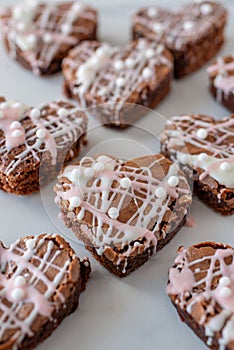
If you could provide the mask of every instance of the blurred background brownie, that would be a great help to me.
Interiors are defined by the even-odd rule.
[[[34,0],[21,0],[17,5],[1,10],[2,34],[4,43],[9,56],[37,75],[46,75],[55,73],[61,70],[61,64],[63,59],[67,54],[69,50],[83,40],[92,40],[96,39],[97,23],[97,12],[92,8],[77,2],[51,3],[39,3]]]
[[[234,55],[228,55],[230,56],[220,57],[212,64],[208,68],[207,72],[208,72],[210,88],[211,93],[212,93],[217,101],[225,106],[229,110],[234,113]]]
[[[220,3],[213,1],[197,1],[184,6],[176,12],[156,7],[141,8],[133,17],[133,39],[144,37],[148,39],[165,45],[171,52],[174,58],[174,62],[175,68],[174,73],[176,78],[180,78],[195,71],[209,61],[220,49],[224,41],[224,29],[227,18],[227,12]]]

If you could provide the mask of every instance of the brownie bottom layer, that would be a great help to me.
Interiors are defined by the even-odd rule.
[[[232,92],[226,95],[222,90],[218,90],[212,83],[210,86],[210,90],[212,94],[217,101],[233,113],[234,113],[234,93]]]
[[[105,254],[99,255],[94,247],[87,237],[91,234],[91,230],[84,225],[82,226],[73,218],[69,218],[66,209],[61,209],[62,217],[67,227],[71,229],[78,239],[83,242],[87,250],[91,252],[95,259],[100,263],[108,270],[115,275],[121,278],[125,277],[135,270],[142,266],[152,256],[154,249],[153,245],[145,249],[138,254],[132,255],[131,254],[124,260],[122,262],[120,257],[118,264],[115,259],[109,259]],[[163,238],[159,239],[156,249],[157,252],[161,250],[164,246],[170,242],[176,234],[184,225],[187,219],[187,215],[185,215],[179,225],[173,230],[169,233]],[[118,253],[114,248],[110,248],[112,255],[121,256],[121,251]],[[134,241],[132,244],[136,243]],[[145,243],[143,241],[142,245]]]

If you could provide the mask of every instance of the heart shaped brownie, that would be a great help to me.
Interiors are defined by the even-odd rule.
[[[194,190],[198,197],[215,210],[225,215],[234,214],[234,116],[217,121],[210,117],[202,115],[181,115],[183,116],[173,117],[167,124],[164,131],[161,136],[162,149],[163,153],[176,162],[193,169],[194,175]]]
[[[182,320],[213,350],[228,349],[233,349],[234,345],[234,305],[233,301],[234,285],[234,249],[229,246],[213,242],[205,242],[189,247],[188,249],[180,248],[174,266],[170,269],[169,276],[169,283],[167,287],[167,292],[172,302],[176,308]]]
[[[22,103],[13,101],[7,102],[2,99],[0,106],[0,188],[7,192],[23,195],[39,190],[39,184],[43,184],[51,179],[58,174],[62,165],[76,157],[85,142],[85,134],[87,126],[87,120],[86,116],[71,104],[62,101],[52,102],[38,109],[29,107]]]
[[[163,43],[171,52],[174,57],[175,69],[175,77],[180,78],[187,74],[193,72],[202,66],[213,57],[221,47],[224,41],[223,33],[227,17],[227,12],[221,4],[213,1],[196,1],[184,6],[178,12],[172,12],[168,10],[156,7],[143,8],[136,13],[133,19],[133,38],[145,37],[155,42]]]
[[[172,77],[173,61],[171,54],[160,45],[142,39],[132,42],[122,49],[110,47],[107,43],[94,42],[83,42],[71,51],[63,63],[63,72],[65,79],[65,92],[67,96],[78,100],[83,107],[94,107],[89,110],[90,114],[94,114],[104,125],[111,126],[126,127],[132,124],[140,117],[147,112],[147,108],[139,108],[140,105],[152,108],[156,107],[161,100],[168,94]]]
[[[87,258],[81,262],[67,242],[61,237],[57,235],[41,235],[35,238],[31,236],[20,239],[7,248],[0,244],[0,313],[1,317],[0,330],[0,349],[32,349],[39,343],[46,339],[68,315],[75,311],[78,305],[80,293],[84,290],[90,273],[90,265]]]
[[[218,102],[223,104],[226,107],[232,112],[234,112],[234,55],[230,56],[220,57],[211,65],[209,67],[207,71],[209,76],[210,90]]]
[[[96,39],[97,17],[96,11],[90,7],[82,5],[76,2],[71,2],[55,4],[49,3],[38,3],[37,0],[23,0],[15,6],[7,8],[1,12],[2,34],[5,46],[7,51],[12,58],[16,60],[26,68],[31,70],[35,75],[52,74],[61,69],[62,60],[67,54],[69,50],[83,40]]]
[[[191,201],[190,187],[184,174],[178,167],[162,155],[158,154],[139,158],[127,162],[108,156],[100,156],[95,158],[85,157],[79,163],[66,167],[59,177],[55,190],[57,194],[56,201],[60,208],[63,219],[67,227],[70,227],[78,238],[83,241],[86,247],[103,266],[113,273],[120,277],[124,277],[145,263],[153,253],[163,248],[174,236],[183,225],[186,219]]]

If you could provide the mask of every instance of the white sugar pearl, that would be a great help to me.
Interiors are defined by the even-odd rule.
[[[193,23],[195,22],[189,21],[185,21],[183,24],[183,29],[187,31],[192,31],[190,30],[194,29],[195,24]]]
[[[132,58],[128,58],[125,60],[125,64],[127,68],[131,69],[135,66],[135,62]]]
[[[116,60],[118,61],[114,62],[114,67],[116,71],[119,71],[123,69],[124,67],[124,62],[121,60]]]
[[[64,108],[60,108],[57,113],[58,113],[58,116],[62,118],[66,118],[68,116],[69,112]]]
[[[79,207],[80,206],[82,202],[80,198],[77,196],[75,196],[69,199],[71,200],[69,200],[70,204],[69,209],[72,210],[75,208]]]
[[[28,239],[25,244],[27,249],[32,251],[35,247],[36,243],[34,239]]]
[[[10,128],[12,129],[16,129],[21,128],[21,123],[17,121],[15,121],[11,123]]]
[[[164,45],[160,44],[158,45],[156,50],[158,55],[161,55],[165,49]]]
[[[69,34],[71,31],[71,25],[68,23],[63,23],[61,26],[61,30],[63,34]]]
[[[22,276],[17,276],[14,281],[14,286],[19,287],[21,287],[25,285],[26,283],[26,281],[24,277]]]
[[[41,129],[38,129],[36,133],[37,138],[42,139],[44,139],[46,135],[46,134],[45,130]]]
[[[198,129],[196,134],[199,139],[206,139],[208,135],[208,131],[206,129],[202,128],[201,128],[199,129]]]
[[[156,16],[158,12],[157,8],[153,7],[150,7],[149,9],[148,7],[147,14],[149,17],[155,17]]]
[[[4,114],[1,110],[0,112],[0,119],[3,119],[4,118]]]
[[[192,157],[188,154],[182,154],[179,156],[179,160],[183,165],[190,164],[191,158]]]
[[[89,178],[92,178],[93,177],[95,172],[94,171],[92,168],[86,168],[84,171],[84,175]]]
[[[82,11],[84,7],[82,4],[78,3],[74,3],[72,6],[71,12],[72,11],[74,11],[76,14]]]
[[[231,164],[227,162],[224,162],[220,164],[220,170],[226,172],[226,171],[230,171],[231,169]]]
[[[0,106],[0,108],[4,110],[8,108],[9,108],[9,106],[7,102],[2,102]]]
[[[97,160],[98,161],[103,162],[101,163],[106,163],[110,161],[112,159],[107,156],[103,155],[102,155],[98,157]]]
[[[116,80],[116,84],[118,87],[122,87],[126,84],[126,80],[124,78],[120,77],[119,76]]]
[[[51,43],[53,39],[51,34],[50,33],[46,33],[43,35],[43,39],[44,43],[48,43],[47,44]]]
[[[177,176],[170,176],[167,182],[168,182],[169,186],[175,187],[179,184],[179,180]]]
[[[13,137],[17,138],[22,136],[22,131],[17,129],[13,131],[12,134]]]
[[[221,277],[219,281],[219,285],[223,286],[227,286],[231,284],[231,282],[229,278],[225,276]]]
[[[103,47],[99,47],[96,51],[97,56],[101,57],[102,56],[105,54],[105,49]]]
[[[107,94],[108,93],[108,89],[104,87],[100,89],[97,94],[99,95],[97,96],[103,96]]]
[[[208,156],[206,153],[202,153],[198,155],[198,160],[201,162],[207,161],[209,157]]]
[[[95,172],[99,172],[103,170],[104,168],[104,164],[100,162],[98,162],[94,164],[93,168]]]
[[[39,109],[35,108],[33,108],[30,112],[30,116],[32,119],[36,119],[40,117],[40,113],[41,114]]]
[[[154,23],[152,28],[155,33],[162,33],[164,29],[164,25],[160,23]]]
[[[143,78],[146,79],[150,79],[148,78],[152,77],[153,72],[152,71],[150,68],[147,67],[143,69],[142,74]]]
[[[125,177],[126,178],[122,178],[120,181],[120,185],[124,188],[127,189],[131,186],[132,182],[129,178]]]
[[[22,300],[25,296],[25,294],[23,290],[24,289],[18,288],[16,288],[12,290],[11,295],[12,299],[16,302],[18,302]]]
[[[155,55],[155,51],[151,48],[148,48],[145,52],[145,57],[149,59],[153,57]]]
[[[225,286],[221,288],[219,292],[220,296],[224,298],[226,298],[230,297],[232,293],[230,289],[227,287]]]
[[[37,41],[37,39],[36,35],[32,34],[29,34],[27,37],[27,42],[32,45],[35,45]]]
[[[12,108],[17,109],[23,108],[22,107],[22,103],[20,102],[13,102],[12,104]]]
[[[118,218],[119,214],[119,210],[117,208],[113,207],[111,207],[110,209],[109,207],[108,213],[109,217],[113,219],[114,219]]]
[[[202,4],[200,9],[202,14],[205,15],[211,14],[213,12],[213,8],[212,5],[208,4]]]
[[[164,188],[160,187],[156,189],[155,192],[156,197],[161,199],[166,197],[166,192]]]
[[[71,173],[71,180],[72,182],[76,182],[78,179],[80,175],[80,170],[76,169],[73,169]]]
[[[25,31],[26,27],[26,24],[23,22],[18,22],[16,26],[17,30],[21,32],[24,31]]]

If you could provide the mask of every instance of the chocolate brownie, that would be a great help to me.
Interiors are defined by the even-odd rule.
[[[47,75],[55,73],[61,70],[61,64],[64,57],[68,54],[69,50],[83,40],[95,40],[97,27],[97,12],[92,8],[81,4],[77,2],[57,3],[39,3],[35,0],[21,0],[19,4],[5,9],[1,11],[2,35],[5,46],[9,56],[37,75]]]
[[[209,67],[207,71],[209,76],[209,80],[210,90],[213,95],[218,102],[222,104],[232,112],[234,112],[234,55],[230,56],[220,57],[211,65]]]
[[[76,108],[72,104],[62,101],[52,102],[40,108],[31,108],[20,102],[14,101],[5,101],[0,103],[0,189],[5,191],[19,195],[26,195],[39,190],[39,185],[42,185],[57,176],[64,162],[66,163],[78,156],[80,150],[86,142],[85,135],[87,127],[87,119],[83,112]]]
[[[234,249],[230,246],[219,243],[211,242],[206,242],[192,246],[187,249],[181,247],[178,252],[175,262],[169,273],[169,282],[167,288],[167,292],[181,319],[206,343],[208,347],[214,350],[234,350],[234,305],[233,301],[234,285],[233,277],[234,269]]]
[[[164,131],[161,136],[161,145],[162,152],[172,160],[179,163],[184,167],[193,171],[194,179],[194,193],[203,201],[216,211],[224,215],[234,214],[234,115],[224,119],[216,121],[212,117],[201,115],[195,115],[191,114],[174,117],[167,123]]]
[[[150,108],[155,108],[159,103],[169,93],[173,68],[173,60],[170,52],[162,46],[152,42],[150,43],[143,39],[139,39],[129,44],[125,47],[121,49],[111,47],[107,44],[94,41],[89,41],[83,42],[69,53],[68,57],[63,61],[63,72],[65,79],[65,92],[67,96],[78,100],[83,107],[90,107],[90,113],[96,116],[104,125],[109,126],[126,127],[132,124],[140,117],[147,112],[147,108],[140,108],[135,105],[141,105]]]
[[[178,166],[174,164],[162,155],[158,154],[139,158],[125,162],[119,159],[104,155],[93,158],[85,156],[79,163],[66,167],[58,178],[58,182],[55,187],[56,201],[60,208],[63,219],[67,227],[71,228],[79,240],[83,241],[86,247],[101,264],[111,272],[119,277],[124,277],[144,264],[152,254],[161,249],[170,241],[183,225],[186,219],[191,202],[191,192],[186,178]]]
[[[176,12],[156,7],[142,8],[134,15],[133,22],[133,35],[134,39],[141,37],[163,44],[170,50],[174,58],[175,67],[174,72],[176,78],[180,78],[197,70],[210,60],[220,49],[224,41],[224,29],[227,18],[227,12],[222,5],[217,2],[211,1],[197,1],[186,5]]]
[[[0,313],[1,317],[0,330],[0,349],[15,349],[30,350],[43,341],[59,326],[63,319],[75,311],[78,306],[80,293],[84,290],[91,271],[89,260],[86,258],[81,262],[68,243],[62,237],[55,235],[41,235],[37,237],[30,236],[19,239],[8,248],[7,248],[0,242]]]

